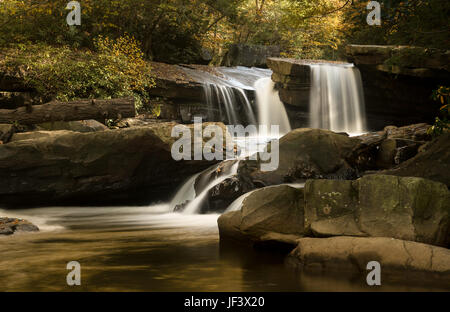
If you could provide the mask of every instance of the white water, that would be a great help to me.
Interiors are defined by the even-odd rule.
[[[192,200],[195,199],[196,194],[195,189],[195,184],[196,180],[198,177],[202,172],[201,172],[194,175],[187,180],[177,192],[176,194],[171,201],[170,205],[172,209],[176,207],[177,206]]]
[[[264,148],[270,139],[277,138],[291,131],[288,115],[271,78],[271,71],[253,68],[218,68],[223,77],[217,77],[207,73],[192,73],[198,80],[204,84],[205,97],[210,108],[217,104],[221,114],[225,113],[228,121],[232,124],[239,124],[241,119],[237,110],[239,103],[244,103],[245,119],[252,124],[266,125],[269,130],[272,125],[279,125],[279,132],[277,136],[269,132],[264,134],[260,133],[253,137],[237,138],[236,143],[243,152],[239,157],[248,156]],[[312,82],[310,98],[310,119],[311,127],[327,129],[337,132],[348,132],[351,136],[365,131],[365,115],[361,76],[358,69],[351,64],[340,65],[330,64],[311,65]],[[170,204],[171,207],[188,202],[183,214],[194,214],[199,213],[203,202],[211,189],[237,173],[239,161],[226,172],[214,180],[198,195],[195,191],[195,183],[200,173],[190,178],[179,190]],[[256,94],[256,104],[258,112],[258,118],[256,118],[251,103],[247,97],[245,90],[253,90]],[[228,207],[227,211],[239,210],[245,198],[251,194],[251,192],[241,196]],[[253,140],[255,144],[248,145],[248,140]],[[247,149],[252,146],[256,147],[256,151]],[[300,184],[293,187],[301,187]]]
[[[280,135],[284,135],[291,131],[291,128],[287,113],[284,106],[279,97],[278,91],[275,90],[275,85],[271,78],[267,77],[259,80],[255,83],[256,97],[258,105],[258,119],[260,124],[268,126],[270,130],[271,125],[278,125],[279,129]]]
[[[212,109],[217,107],[221,117],[226,117],[227,122],[232,125],[244,124],[261,125],[266,125],[269,130],[272,125],[279,125],[280,129],[280,136],[288,133],[291,129],[286,111],[283,104],[279,98],[278,91],[274,89],[274,84],[271,79],[272,71],[268,69],[238,67],[228,68],[220,67],[215,70],[222,76],[219,77],[206,72],[186,69],[187,73],[203,84],[205,97],[208,107]],[[248,97],[248,92],[256,92],[256,104],[253,108],[251,101]],[[238,109],[242,105],[245,114],[242,116]],[[256,117],[255,108],[258,112]]]
[[[312,83],[310,98],[310,124],[311,128],[329,129],[335,132],[346,132],[350,134],[360,134],[365,132],[365,107],[361,76],[359,70],[352,64],[339,65],[331,64],[319,64],[315,65],[311,65]]]
[[[185,214],[196,214],[200,212],[201,205],[212,188],[229,178],[237,174],[238,167],[239,165],[239,161],[236,161],[236,163],[232,165],[229,171],[224,173],[218,178],[217,178],[210,182],[210,184],[197,196],[191,201],[190,201],[186,207],[183,212]],[[195,180],[194,183],[195,185]]]

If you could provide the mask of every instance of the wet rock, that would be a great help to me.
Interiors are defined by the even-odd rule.
[[[293,242],[293,236],[298,237],[304,234],[304,222],[303,209],[304,204],[303,191],[286,185],[267,187],[255,191],[246,198],[243,202],[241,210],[226,213],[219,217],[218,221],[219,231],[221,239],[231,239],[253,243],[260,241],[278,241],[273,237],[289,237],[288,241]]]
[[[378,261],[381,265],[383,273],[394,272],[403,272],[406,270],[410,272],[433,274],[433,276],[447,281],[450,277],[450,250],[445,248],[433,246],[415,242],[382,237],[374,238],[352,237],[335,237],[333,238],[299,238],[297,247],[291,252],[289,258],[289,263],[303,270],[312,271],[366,272],[366,265],[372,261]]]
[[[11,235],[15,233],[16,232],[35,232],[39,231],[39,228],[26,220],[14,218],[0,217],[0,235]]]
[[[202,213],[217,212],[222,212],[235,200],[242,195],[254,189],[253,185],[249,185],[242,181],[239,175],[235,174],[224,180],[210,189],[206,199],[203,203],[201,210]],[[223,178],[232,173],[233,169],[232,167],[235,166],[237,161],[224,161],[216,167],[202,173],[196,180],[195,186],[196,194],[200,194],[202,192],[215,180]]]

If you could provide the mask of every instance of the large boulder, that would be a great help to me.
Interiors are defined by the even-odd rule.
[[[293,130],[279,140],[279,166],[275,171],[267,172],[260,172],[258,164],[254,161],[243,161],[238,171],[244,180],[250,180],[259,186],[297,182],[312,178],[336,178],[347,179],[356,178],[354,171],[347,161],[350,157],[354,148],[358,145],[359,141],[358,139],[348,137],[347,135],[335,133],[327,130],[305,128]]]
[[[321,237],[334,236],[361,236],[390,237],[436,245],[445,246],[449,245],[450,205],[450,193],[444,184],[420,178],[410,177],[401,177],[382,175],[368,175],[356,181],[308,180],[305,186],[305,230],[313,235]]]
[[[218,220],[219,231],[221,240],[233,239],[253,243],[260,243],[281,242],[281,244],[295,244],[296,238],[301,237],[304,233],[304,206],[303,191],[286,185],[262,188],[253,192],[243,201],[241,209],[237,211],[231,211],[220,216]]]
[[[203,170],[215,163],[208,161],[174,161],[171,155],[171,147],[176,138],[171,138],[171,129],[177,123],[160,123],[143,127],[135,127],[124,129],[85,133],[69,131],[58,131],[36,132],[34,137],[0,145],[0,202],[5,206],[65,203],[116,203],[120,201],[147,203],[153,199],[164,199],[173,192],[173,186],[195,173]]]
[[[369,262],[376,261],[380,263],[383,276],[387,273],[400,273],[405,278],[404,271],[407,270],[408,274],[419,273],[424,273],[430,278],[437,278],[444,282],[450,280],[450,250],[445,248],[427,245],[420,243],[389,238],[336,237],[332,238],[302,238],[298,240],[298,245],[291,253],[289,259],[289,263],[305,271],[338,271],[341,273],[347,271],[356,273],[363,272],[367,272],[366,267]]]

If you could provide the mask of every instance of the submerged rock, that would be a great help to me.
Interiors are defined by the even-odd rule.
[[[27,221],[22,219],[14,218],[0,217],[0,235],[11,235],[15,233],[16,232],[35,232],[39,231],[39,228],[33,224]]]

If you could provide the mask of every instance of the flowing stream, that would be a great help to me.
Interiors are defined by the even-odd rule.
[[[159,203],[143,207],[55,207],[18,210],[0,210],[0,216],[17,217],[27,219],[40,227],[40,233],[19,233],[9,237],[0,237],[0,291],[74,291],[66,285],[67,262],[78,261],[81,265],[82,285],[75,290],[90,291],[353,291],[374,291],[366,285],[365,275],[350,276],[312,275],[300,273],[285,265],[283,256],[234,245],[230,247],[219,242],[217,223],[218,214],[198,215],[198,208],[210,189],[236,173],[239,162],[237,158],[234,164],[216,179],[211,181],[199,195],[195,191],[195,182],[201,173],[196,174],[186,181],[174,195],[171,203]],[[271,71],[262,69],[222,68],[223,78],[200,75],[204,82],[206,98],[211,103],[216,100],[230,122],[239,122],[239,117],[234,109],[238,101],[244,104],[247,121],[270,125],[278,124],[282,133],[288,132],[290,128],[286,113],[270,79]],[[314,86],[312,92],[313,98],[311,103],[321,110],[311,110],[313,126],[345,131],[360,131],[364,129],[363,114],[363,105],[358,87],[359,75],[353,67],[313,67]],[[376,290],[387,291],[399,291],[442,290],[437,287],[393,285],[384,284]],[[244,150],[244,155],[248,155],[265,146],[267,138],[255,137],[249,138],[258,142],[256,150]],[[238,210],[248,194],[244,194],[228,207],[228,211]],[[188,202],[184,213],[173,213],[174,206]],[[247,98],[248,90],[256,92],[256,106]],[[243,138],[237,138],[235,143],[244,148]],[[353,96],[353,101],[347,101],[349,96]]]

